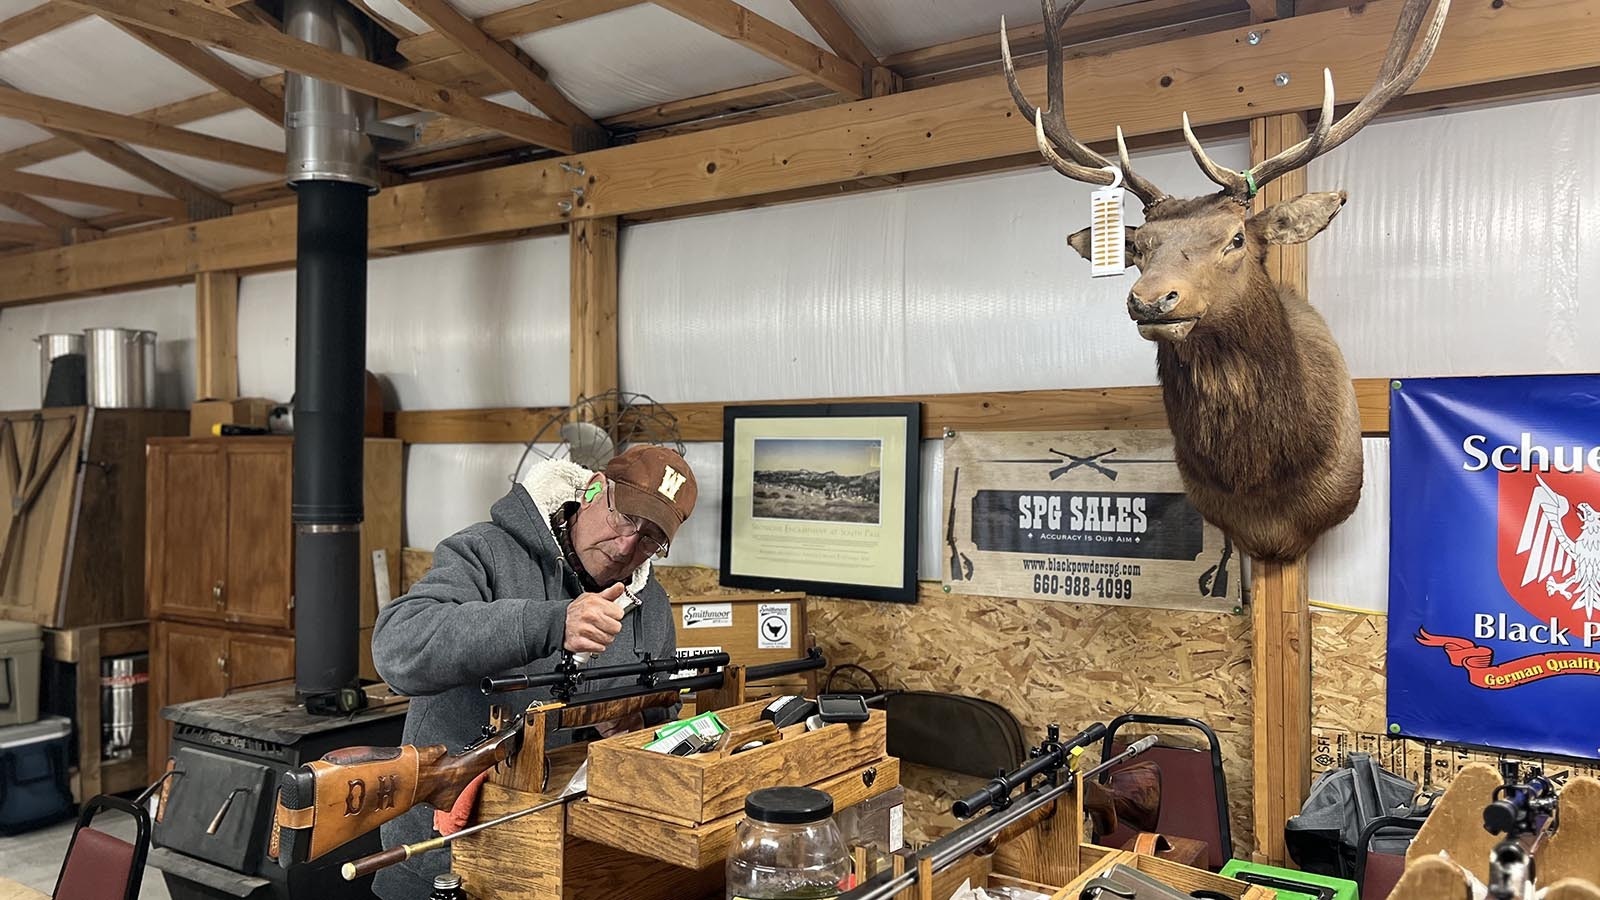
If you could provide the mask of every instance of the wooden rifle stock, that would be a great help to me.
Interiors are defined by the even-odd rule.
[[[275,826],[279,833],[280,861],[284,866],[315,859],[405,813],[421,802],[447,810],[477,775],[511,757],[521,737],[521,718],[501,733],[456,755],[449,754],[446,745],[386,747],[355,747],[339,749],[282,776]]]

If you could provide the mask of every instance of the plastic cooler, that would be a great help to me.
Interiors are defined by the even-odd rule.
[[[39,717],[40,679],[42,647],[42,632],[39,626],[29,623],[0,621],[0,726],[28,724],[36,721]]]
[[[1356,882],[1346,879],[1233,859],[1221,869],[1221,875],[1275,890],[1279,900],[1359,900]]]
[[[15,834],[52,824],[72,816],[75,811],[68,776],[67,750],[72,728],[70,721],[63,717],[49,717],[30,724],[0,727],[0,834]]]

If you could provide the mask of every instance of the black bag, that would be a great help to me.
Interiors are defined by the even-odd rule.
[[[1422,821],[1431,807],[1430,801],[1417,798],[1414,783],[1381,767],[1366,753],[1348,753],[1343,767],[1326,772],[1313,783],[1301,813],[1287,820],[1284,833],[1287,850],[1295,863],[1305,871],[1348,879],[1356,876],[1363,850],[1360,846],[1362,833],[1377,819],[1388,817]],[[1370,844],[1377,853],[1403,853],[1416,828],[1379,829]]]
[[[832,693],[835,674],[847,670],[861,671],[871,683],[873,695],[882,694],[887,718],[887,753],[907,762],[985,778],[1015,769],[1025,761],[1027,750],[1018,720],[1001,705],[981,698],[931,691],[883,691],[873,673],[860,666],[846,663],[831,670],[823,693]]]

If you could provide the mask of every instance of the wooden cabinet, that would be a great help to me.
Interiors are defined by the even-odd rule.
[[[150,618],[288,629],[293,623],[292,439],[279,437],[255,438],[184,438],[151,440],[148,456],[148,597]],[[365,628],[375,622],[377,605],[373,567],[373,551],[383,550],[389,585],[399,584],[401,445],[395,440],[367,439],[364,458],[365,482],[361,554],[360,624]]]
[[[294,679],[294,646],[292,636],[250,632],[172,622],[158,621],[151,626],[151,689],[149,709],[149,769],[157,775],[164,770],[170,744],[171,724],[160,716],[161,706],[223,696],[233,691],[251,689]]]
[[[159,716],[162,706],[223,695],[294,678],[294,532],[291,517],[293,458],[292,437],[166,438],[149,441],[146,569],[148,612],[152,621],[149,767],[152,779],[164,769],[171,725]],[[364,515],[360,543],[359,614],[360,641],[369,641],[378,608],[374,567],[381,564],[386,585],[399,585],[402,478],[402,445],[395,439],[366,439],[364,457]],[[377,680],[367,651],[358,663],[361,677]]]

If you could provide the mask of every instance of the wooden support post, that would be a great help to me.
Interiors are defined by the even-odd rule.
[[[236,272],[204,272],[196,275],[196,356],[197,372],[196,399],[233,399],[238,397],[237,328],[238,290],[239,277]]]
[[[570,320],[571,362],[570,395],[574,401],[580,396],[595,396],[618,387],[618,264],[617,253],[618,221],[615,216],[573,222],[571,226],[571,295]]]
[[[1253,739],[1253,805],[1257,861],[1282,865],[1287,859],[1283,837],[1284,821],[1298,813],[1309,790],[1311,737],[1310,626],[1306,564],[1304,558],[1285,565],[1254,560],[1252,581]],[[1298,113],[1254,119],[1251,124],[1251,162],[1259,162],[1306,138],[1305,120]],[[1302,292],[1306,290],[1306,245],[1274,245],[1268,253],[1268,270],[1274,280]],[[1284,175],[1264,188],[1255,201],[1256,210],[1302,194],[1307,189],[1304,169]]]

